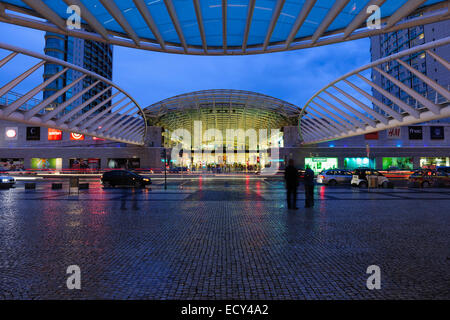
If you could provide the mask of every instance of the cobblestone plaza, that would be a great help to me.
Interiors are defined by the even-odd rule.
[[[313,209],[286,210],[283,183],[279,180],[252,176],[247,178],[171,180],[167,191],[156,179],[151,190],[103,189],[94,182],[89,190],[76,195],[69,195],[65,186],[61,191],[51,190],[49,183],[41,183],[35,191],[25,190],[20,182],[15,189],[0,191],[0,299],[9,299],[287,299],[448,299],[450,279],[450,228],[448,212],[450,197],[450,189],[411,189],[405,188],[366,190],[343,187],[316,186],[316,205]],[[81,269],[81,290],[68,290],[66,286],[66,270],[69,265],[78,265]],[[377,264],[381,269],[381,290],[368,290],[366,268]],[[299,190],[299,205],[305,196]]]

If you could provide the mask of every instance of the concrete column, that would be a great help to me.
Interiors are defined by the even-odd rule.
[[[419,156],[415,156],[414,158],[413,156],[413,168],[415,169],[420,167],[420,158]]]
[[[338,157],[338,168],[344,168],[344,157]]]
[[[382,170],[382,157],[375,157],[375,163],[376,161],[375,165],[376,169],[381,170]]]

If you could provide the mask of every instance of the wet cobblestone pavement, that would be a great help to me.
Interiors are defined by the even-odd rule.
[[[34,191],[25,191],[22,186],[9,190],[0,190],[0,299],[294,299],[450,299],[450,189],[383,189],[370,191],[343,187],[316,187],[316,208],[303,209],[304,196],[299,189],[299,211],[285,209],[283,185],[279,181],[262,179],[223,181],[200,179],[174,184],[164,191],[157,183],[151,190],[113,189],[92,188],[77,195],[44,187]],[[66,286],[66,267],[77,264],[81,269],[82,290],[68,290]],[[378,265],[381,269],[381,290],[368,290],[366,286],[368,265]]]

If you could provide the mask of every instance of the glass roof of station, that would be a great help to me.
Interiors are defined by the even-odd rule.
[[[175,96],[156,103],[144,109],[147,118],[155,125],[161,126],[166,129],[173,130],[179,128],[192,129],[193,121],[202,121],[204,124],[204,128],[216,128],[220,130],[241,128],[246,129],[250,128],[255,129],[280,128],[286,125],[296,125],[301,111],[299,107],[288,102],[269,96],[257,93],[247,91],[226,89],[213,89],[193,92]]]
[[[99,0],[1,0],[6,7],[10,22],[49,31],[66,32],[65,21],[71,14],[67,12],[67,4],[74,4],[80,6],[82,21],[94,35],[88,35],[84,32],[71,31],[74,35],[107,41],[115,44],[135,47],[143,49],[176,53],[221,55],[228,54],[251,54],[296,49],[365,37],[382,31],[378,30],[370,30],[365,27],[365,21],[370,14],[366,13],[366,8],[372,4],[380,4],[383,26],[386,30],[403,22],[402,18],[418,13],[418,25],[422,13],[426,8],[434,11],[444,11],[443,16],[448,12],[446,1],[434,0],[334,0],[145,0],[117,0],[113,1]],[[48,20],[49,24],[40,20],[32,23],[12,11],[16,11]],[[7,18],[0,17],[0,21],[8,22]],[[441,15],[433,13],[437,20]],[[48,30],[52,24],[54,30]]]

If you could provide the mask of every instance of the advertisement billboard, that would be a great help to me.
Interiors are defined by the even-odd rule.
[[[338,166],[338,159],[336,158],[322,157],[312,157],[310,158],[305,158],[305,169],[308,165],[315,173],[319,173],[323,170],[337,168]]]
[[[383,157],[382,162],[383,160],[383,162],[382,166],[383,170],[394,169],[399,169],[412,170],[413,168],[413,158],[411,157]]]

